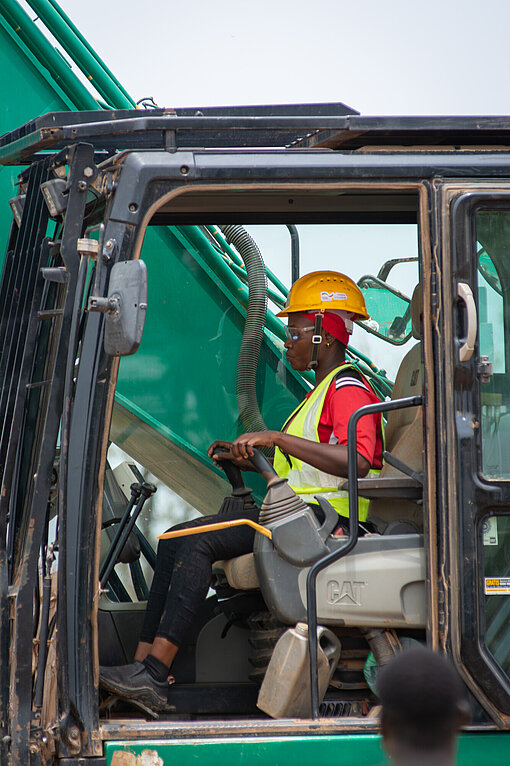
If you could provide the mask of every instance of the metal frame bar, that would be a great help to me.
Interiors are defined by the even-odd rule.
[[[366,415],[421,405],[423,401],[423,396],[414,396],[362,407],[351,415],[348,425],[348,479],[349,501],[349,534],[345,543],[313,564],[308,572],[306,584],[307,606],[308,641],[310,664],[311,712],[313,720],[317,720],[319,716],[319,702],[317,656],[318,651],[317,640],[317,606],[316,583],[318,574],[328,566],[346,555],[355,547],[358,537],[358,523],[359,519],[358,502],[357,445],[357,425],[359,420]]]
[[[34,263],[35,283],[30,312],[25,302],[23,309],[23,318],[33,330],[27,338],[21,359],[25,371],[37,369],[34,364],[35,354],[44,354],[48,383],[37,403],[37,423],[31,439],[30,454],[31,468],[27,486],[19,489],[19,499],[22,503],[19,519],[11,518],[10,525],[20,529],[21,540],[15,543],[20,550],[16,575],[17,591],[12,594],[14,599],[14,635],[11,647],[11,734],[12,738],[11,755],[13,762],[28,763],[30,759],[30,745],[32,734],[32,674],[31,661],[33,630],[25,617],[32,614],[34,589],[38,576],[38,563],[47,523],[46,507],[49,495],[53,464],[63,402],[64,378],[69,337],[63,329],[68,327],[72,318],[78,275],[76,241],[81,232],[81,224],[77,227],[66,217],[63,228],[61,251],[65,263],[68,280],[66,284],[63,313],[52,324],[51,339],[48,346],[43,333],[43,349],[39,349],[41,334],[37,329],[39,318],[37,297],[44,299],[44,279],[40,269],[39,252],[46,258],[49,251],[35,242],[24,258],[27,264]],[[76,146],[70,150],[68,159],[71,190],[68,209],[77,207],[82,222],[86,201],[86,195],[81,185],[83,169],[93,160],[93,151],[91,146]],[[29,191],[33,189],[34,202],[40,209],[41,222],[37,228],[37,237],[44,246],[48,216],[45,203],[38,188],[43,177],[40,172],[30,180]],[[21,438],[23,418],[19,412],[16,431],[11,427],[4,435],[8,442],[11,460],[26,447]],[[21,407],[34,390],[25,385],[25,392],[17,386],[20,393],[15,405]],[[5,502],[3,513],[12,502],[18,488],[15,482],[7,495],[0,500]],[[22,243],[27,243],[23,217],[20,234]],[[55,300],[61,300],[57,291]],[[11,480],[4,476],[4,483]],[[43,169],[48,170],[46,160]]]
[[[26,386],[29,382],[37,343],[38,327],[36,312],[40,305],[43,288],[38,269],[45,263],[46,249],[43,244],[49,216],[39,191],[39,184],[48,177],[47,162],[43,161],[31,170],[21,229],[18,233],[12,257],[9,261],[3,281],[6,286],[6,301],[3,305],[0,332],[1,358],[0,365],[0,377],[2,384],[0,395],[0,417],[2,421],[0,445],[0,467],[2,482],[0,501],[0,525],[3,532],[7,529],[8,512],[13,513],[13,503],[16,499],[11,497],[11,488],[15,472],[20,429],[25,416],[26,396]],[[12,554],[11,539],[18,522],[11,514],[7,547]],[[34,216],[34,226],[27,226],[27,222]]]

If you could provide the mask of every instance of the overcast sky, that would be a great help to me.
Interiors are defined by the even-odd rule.
[[[341,101],[367,115],[510,114],[508,75],[510,68],[510,2],[504,0],[429,0],[425,3],[411,0],[325,0],[307,3],[302,0],[196,0],[189,2],[166,0],[59,0],[62,7],[135,99],[152,95],[160,106]]]

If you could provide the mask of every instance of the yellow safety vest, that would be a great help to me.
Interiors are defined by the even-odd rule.
[[[294,457],[290,458],[276,446],[273,467],[280,477],[288,479],[289,486],[307,503],[313,503],[315,495],[319,494],[330,502],[340,515],[349,517],[348,491],[338,489],[339,477],[322,471]],[[345,363],[332,371],[293,412],[287,420],[281,430],[291,435],[319,442],[318,427],[326,396],[329,387],[339,372],[349,369],[359,372],[355,366],[349,363]],[[363,521],[367,518],[369,500],[364,498],[359,498],[359,521]],[[380,470],[371,469],[369,475],[379,475]],[[364,378],[363,380],[373,392],[370,384]]]

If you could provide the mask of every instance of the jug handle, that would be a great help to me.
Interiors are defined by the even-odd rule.
[[[328,684],[331,679],[337,666],[341,653],[341,643],[338,637],[330,630],[323,626],[318,626],[318,641],[325,656],[329,664],[330,671],[329,675]],[[323,639],[326,639],[326,645],[322,643]]]

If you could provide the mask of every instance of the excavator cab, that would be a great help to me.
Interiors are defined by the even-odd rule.
[[[289,626],[308,621],[307,577],[314,562],[341,549],[346,541],[332,535],[338,516],[330,506],[319,501],[325,517],[321,525],[306,505],[298,514],[287,494],[293,495],[260,454],[257,466],[269,486],[265,496],[262,517],[272,533],[272,540],[257,534],[254,552],[233,560],[215,563],[213,585],[216,594],[204,609],[187,647],[179,653],[173,668],[178,684],[171,690],[177,708],[196,712],[198,690],[203,682],[231,684],[211,709],[225,712],[240,704],[239,696],[244,684],[246,711],[256,712],[255,701],[277,640]],[[412,498],[408,503],[413,513],[401,512],[385,535],[378,533],[378,526],[387,526],[374,513],[373,533],[357,540],[356,548],[323,571],[317,580],[317,623],[341,631],[355,631],[353,652],[366,657],[369,647],[360,630],[398,630],[423,638],[426,620],[425,566],[421,525],[412,520],[419,517],[422,488],[417,472],[414,477],[399,470],[399,478],[358,480],[359,492],[370,499],[376,510],[379,498]],[[117,601],[113,589],[123,585],[114,578],[109,586],[102,578],[102,585],[109,589],[100,603],[100,660],[102,664],[120,664],[131,660],[143,617],[143,597],[131,605],[124,596]],[[420,311],[412,308],[410,299],[380,278],[365,275],[359,282],[372,304],[373,321],[360,323],[370,333],[402,345],[411,338],[413,314],[419,333]],[[348,692],[346,709],[360,709],[374,702],[365,682],[358,658],[356,671],[349,666],[342,674],[357,688]],[[253,491],[245,487],[240,472],[227,464],[226,474],[232,486],[230,502],[241,503]],[[345,698],[330,693],[328,703],[333,711],[345,706]],[[422,391],[420,376],[412,390],[399,389],[401,398]],[[120,644],[117,635],[126,634],[121,625],[128,622],[131,628]],[[206,695],[202,692],[199,709],[206,711]],[[227,668],[224,661],[225,655],[237,660]],[[402,329],[397,339],[395,328],[398,323]],[[265,494],[258,489],[259,504]],[[407,429],[400,426],[399,439]],[[130,570],[140,565],[130,562]],[[250,484],[255,475],[249,473]]]
[[[0,644],[0,746],[22,764],[45,747],[69,760],[95,758],[144,732],[172,743],[189,736],[237,736],[242,718],[253,735],[309,734],[377,732],[377,722],[369,715],[377,700],[363,671],[409,640],[424,641],[452,657],[470,693],[473,726],[509,728],[508,657],[508,388],[508,161],[501,147],[510,142],[510,126],[476,120],[427,122],[369,118],[297,108],[292,116],[282,108],[273,115],[200,111],[55,114],[41,117],[1,138],[0,162],[22,165],[0,291],[1,442],[0,547],[2,638]],[[263,504],[263,529],[250,556],[216,564],[214,586],[172,668],[177,681],[168,694],[169,709],[149,726],[146,712],[98,696],[98,665],[130,662],[139,635],[158,533],[189,515],[217,513],[225,498],[243,503],[247,492],[235,479],[233,490],[207,457],[207,447],[216,438],[234,439],[255,419],[277,430],[314,383],[288,366],[283,354],[284,328],[276,315],[285,302],[290,259],[294,276],[321,267],[349,272],[365,291],[371,318],[355,327],[350,359],[377,387],[387,422],[386,464],[378,477],[358,478],[355,459],[349,459],[349,532],[341,538],[332,534],[335,519],[326,505],[319,521],[308,508],[294,506],[274,476],[249,475],[255,503]],[[305,718],[271,721],[257,706],[260,688],[279,640],[291,629],[303,647],[303,621],[307,624],[310,705]],[[357,498],[369,500],[370,533],[358,536]],[[355,457],[357,424],[367,408],[352,415],[348,445]],[[266,266],[285,252],[285,271]],[[481,136],[489,136],[496,148],[480,147]],[[329,664],[324,690],[321,653]]]

